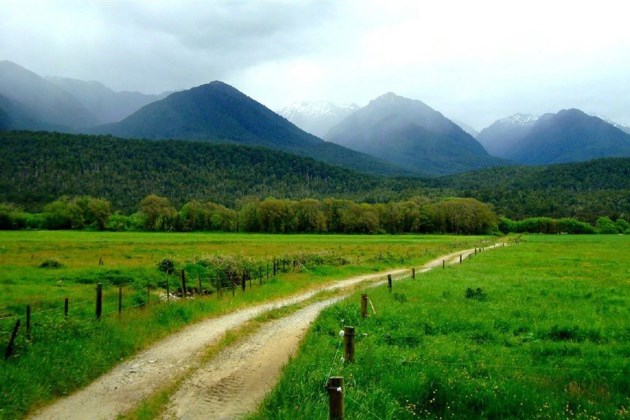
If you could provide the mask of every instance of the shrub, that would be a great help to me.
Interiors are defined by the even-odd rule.
[[[55,269],[62,268],[63,266],[64,265],[57,260],[55,259],[48,259],[44,261],[38,266],[41,268]]]

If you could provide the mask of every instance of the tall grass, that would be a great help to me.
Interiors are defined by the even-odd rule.
[[[630,412],[630,263],[623,253],[630,245],[628,237],[527,236],[521,244],[486,252],[446,270],[438,269],[412,280],[395,283],[392,294],[383,287],[368,292],[377,312],[366,319],[360,319],[359,294],[325,311],[312,327],[297,357],[288,365],[280,382],[254,418],[326,418],[328,406],[325,384],[329,375],[345,377],[344,395],[347,418],[507,418],[563,418],[567,417],[604,418],[628,417]],[[339,330],[345,325],[357,327],[355,364],[341,363]]]

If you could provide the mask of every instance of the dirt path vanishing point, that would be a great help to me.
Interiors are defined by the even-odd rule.
[[[35,413],[31,418],[50,419],[112,419],[135,408],[138,403],[175,379],[180,378],[196,365],[207,347],[217,343],[227,331],[238,327],[266,311],[306,301],[320,291],[345,289],[362,282],[381,284],[386,273],[378,273],[337,281],[305,293],[244,309],[189,326],[157,343],[117,366],[85,388]],[[340,296],[310,305],[284,318],[267,323],[257,332],[243,342],[226,349],[210,362],[198,369],[184,381],[172,398],[166,416],[180,418],[235,418],[253,410],[264,396],[274,385],[281,368],[295,352],[309,325],[323,308],[345,297]],[[455,264],[475,251],[465,250],[440,257],[422,266],[416,272],[421,273],[444,264]],[[409,268],[387,271],[395,279],[409,276]],[[240,399],[231,399],[227,395],[238,395]],[[257,360],[258,364],[252,364],[250,360]]]

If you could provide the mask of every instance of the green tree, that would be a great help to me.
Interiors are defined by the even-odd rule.
[[[140,212],[146,217],[145,222],[145,228],[149,230],[160,231],[168,231],[172,230],[176,227],[177,219],[177,210],[172,206],[167,198],[151,194],[143,199],[140,204]]]

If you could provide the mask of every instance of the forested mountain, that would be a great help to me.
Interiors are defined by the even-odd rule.
[[[363,172],[378,174],[402,174],[410,172],[367,155],[322,140],[305,132],[264,106],[225,83],[216,81],[189,90],[173,93],[166,98],[149,104],[119,123],[105,125],[97,128],[96,133],[128,138],[199,140],[261,146],[286,151]]]
[[[593,223],[599,216],[620,216],[626,218],[630,217],[630,158],[607,158],[575,163],[541,166],[519,166],[496,168],[489,168],[463,174],[459,174],[425,181],[427,188],[476,199],[494,204],[496,212],[512,218],[521,218],[535,216],[564,217],[576,217]]]
[[[139,200],[152,193],[168,197],[179,205],[194,198],[234,206],[237,200],[245,196],[296,198],[332,196],[362,198],[369,192],[379,190],[379,179],[315,161],[311,159],[264,148],[190,141],[172,141],[156,142],[145,140],[125,140],[104,136],[92,136],[39,132],[0,132],[0,201],[11,202],[36,210],[62,195],[89,195],[109,199],[115,208],[127,211],[134,210]]]
[[[135,211],[140,200],[152,193],[170,198],[177,207],[192,199],[207,200],[234,207],[247,195],[293,199],[334,197],[370,202],[387,202],[421,196],[429,200],[446,197],[471,197],[493,205],[498,214],[517,219],[530,216],[575,217],[593,223],[599,216],[630,217],[630,158],[609,158],[580,163],[534,167],[518,166],[486,169],[434,179],[382,178],[360,174],[306,158],[258,147],[187,141],[122,140],[107,136],[92,136],[39,132],[0,132],[0,202],[11,202],[34,212],[63,195],[88,195],[109,199],[114,208],[128,213]]]
[[[9,61],[0,61],[0,95],[11,101],[12,109],[1,108],[7,113],[11,114],[17,111],[18,116],[14,118],[13,128],[39,129],[47,127],[70,131],[72,127],[85,127],[97,124],[97,119],[78,101],[74,97],[64,90],[34,73]]]
[[[279,114],[303,130],[325,140],[329,130],[359,108],[356,104],[341,106],[328,102],[320,101],[318,102],[302,102],[292,104],[282,109]]]
[[[142,107],[157,100],[162,99],[167,96],[167,93],[156,95],[149,95],[137,92],[116,92],[99,82],[93,81],[90,82],[62,77],[47,77],[46,80],[59,87],[69,93],[91,113],[96,119],[96,124],[103,124],[117,122],[130,115]]]
[[[597,117],[590,116],[577,109],[561,110],[556,114],[547,114],[537,119],[531,118],[522,124],[504,124],[508,119],[501,120],[481,132],[478,138],[490,153],[525,165],[535,165],[576,162],[605,157],[615,157],[630,156],[630,135]]]
[[[420,101],[403,98],[392,93],[388,93],[372,101],[365,107],[358,110],[330,130],[327,136],[329,140],[350,148],[376,156],[410,170],[436,175],[461,172],[482,167],[495,166],[507,163],[495,158],[491,157],[475,139],[441,114]]]

